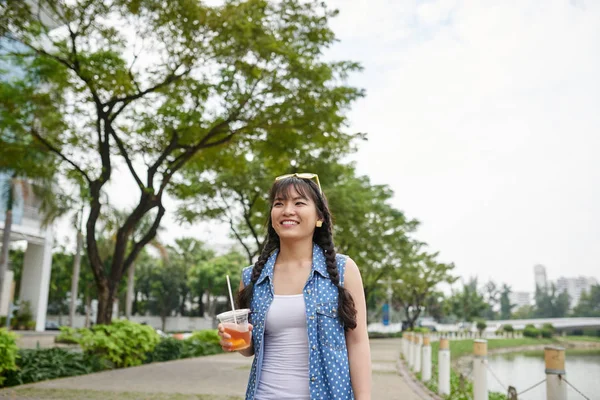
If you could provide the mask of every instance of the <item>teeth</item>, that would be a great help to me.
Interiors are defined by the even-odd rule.
[[[297,223],[298,222],[290,221],[285,221],[281,224],[286,225],[296,225]]]

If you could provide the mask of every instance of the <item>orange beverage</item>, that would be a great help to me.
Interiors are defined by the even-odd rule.
[[[223,323],[223,327],[225,332],[232,337],[226,341],[233,343],[231,349],[236,351],[245,349],[250,347],[251,341],[251,335],[246,323],[246,326],[241,325],[241,326],[234,323]]]

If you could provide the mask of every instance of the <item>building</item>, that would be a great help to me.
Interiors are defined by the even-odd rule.
[[[585,277],[581,276],[579,277],[571,278],[561,277],[557,280],[556,285],[557,293],[567,292],[569,296],[570,300],[570,308],[575,307],[578,303],[581,296],[583,292],[589,292],[592,286],[598,284],[598,282],[595,278],[589,277]]]
[[[26,242],[26,246],[20,283],[20,302],[28,302],[31,308],[36,331],[44,331],[45,327],[50,280],[52,257],[53,234],[51,226],[43,226],[43,217],[40,213],[40,202],[33,193],[26,195],[17,187],[14,193],[15,197],[12,209],[12,224],[10,232],[5,232],[6,209],[8,204],[5,191],[0,189],[0,240],[7,236],[11,242],[20,241]],[[0,298],[0,316],[6,316],[9,311],[9,305],[15,300],[13,296],[14,290],[13,273],[9,264],[2,286],[2,298]],[[54,29],[59,26],[55,22],[39,4],[37,0],[25,0],[31,7],[31,12],[38,16],[43,24],[50,29]],[[0,63],[1,69],[6,70],[3,79],[17,79],[24,73],[18,68],[12,67],[6,63]],[[2,51],[26,51],[26,48],[4,38],[0,38]],[[7,173],[0,173],[0,188],[5,188],[12,176]]]
[[[538,289],[545,291],[548,289],[548,285],[546,271],[545,267],[539,264],[534,266],[534,270],[535,282],[536,288],[540,288]]]
[[[27,241],[20,284],[20,301],[26,301],[30,304],[34,319],[36,331],[43,331],[45,326],[50,280],[53,238],[52,228],[43,226],[42,221],[42,216],[39,212],[39,202],[33,194],[26,197],[19,191],[17,191],[12,215],[12,227],[10,233],[10,241]],[[8,270],[3,283],[2,299],[0,299],[0,315],[7,316],[9,302],[13,301],[12,297],[13,287],[13,272]],[[6,208],[6,200],[2,191],[0,194],[0,238],[5,235],[4,227]],[[10,176],[6,174],[0,174],[0,187],[5,186]]]
[[[510,304],[515,306],[514,309],[516,310],[522,307],[531,305],[532,299],[532,297],[530,292],[520,292],[516,291],[518,292],[510,292],[509,296]]]

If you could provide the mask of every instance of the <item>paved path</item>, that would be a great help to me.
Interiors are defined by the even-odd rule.
[[[77,377],[66,378],[26,385],[27,389],[34,391],[35,395],[19,395],[20,388],[16,390],[8,389],[0,392],[0,398],[23,399],[34,399],[55,398],[43,396],[44,391],[50,389],[119,392],[133,392],[141,394],[154,394],[153,399],[164,392],[165,398],[172,399],[166,395],[176,393],[194,395],[203,394],[210,398],[221,398],[228,396],[243,398],[252,359],[235,354],[223,354],[218,355],[160,363],[156,363],[132,368],[108,371]],[[398,339],[371,340],[373,371],[373,399],[380,400],[400,399],[405,400],[422,400],[398,372],[397,366],[400,344]]]

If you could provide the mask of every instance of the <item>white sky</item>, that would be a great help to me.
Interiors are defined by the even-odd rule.
[[[423,223],[417,236],[441,252],[441,260],[456,263],[456,273],[464,277],[478,275],[481,281],[490,279],[511,284],[514,290],[533,290],[533,264],[545,264],[549,278],[580,275],[600,277],[600,158],[600,88],[600,2],[593,0],[546,0],[541,7],[539,0],[466,1],[328,0],[328,4],[341,10],[331,25],[340,40],[327,57],[360,61],[366,70],[350,79],[352,84],[367,89],[367,97],[355,104],[350,114],[351,130],[367,132],[369,140],[355,157],[360,173],[369,175],[374,183],[390,184],[396,194],[393,204]],[[220,246],[227,242],[225,227],[198,225],[190,229],[176,226],[168,214],[162,237],[167,241],[190,234]],[[122,197],[132,185],[128,179],[114,182],[110,193],[120,196],[121,204],[130,204],[138,196]],[[63,222],[59,225],[59,237],[67,233]],[[166,201],[167,209],[174,210],[172,202]]]

